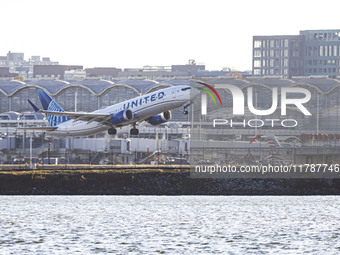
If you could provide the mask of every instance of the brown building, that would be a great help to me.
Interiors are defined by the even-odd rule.
[[[10,73],[9,71],[9,67],[0,67],[0,77],[14,77],[18,74],[14,73]]]
[[[57,78],[64,79],[64,75],[65,71],[76,70],[83,69],[83,66],[73,65],[34,65],[33,68],[33,77],[36,78]]]
[[[189,65],[172,65],[171,67],[171,71],[174,72],[193,72],[204,71],[205,69],[205,65],[187,64]]]
[[[91,77],[99,77],[107,79],[107,78],[112,77],[117,77],[118,75],[118,74],[123,70],[112,67],[97,67],[93,68],[86,68],[85,70],[87,74]]]

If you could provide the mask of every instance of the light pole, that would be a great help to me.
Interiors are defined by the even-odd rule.
[[[147,145],[147,165],[149,165],[149,147]]]
[[[317,131],[316,129],[317,132],[315,133],[319,134],[319,95],[317,92],[317,116],[316,114],[317,122]]]
[[[33,136],[31,136],[30,139],[30,159],[29,168],[32,169],[33,168],[32,155],[33,154],[32,150]]]
[[[48,145],[48,165],[50,165],[50,149],[51,143],[49,140]]]

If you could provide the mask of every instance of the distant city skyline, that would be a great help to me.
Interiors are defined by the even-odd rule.
[[[187,63],[189,59],[195,59],[198,64],[205,64],[207,70],[220,70],[224,67],[231,67],[243,71],[252,69],[252,36],[257,35],[298,34],[300,30],[327,29],[339,29],[337,2],[330,0],[320,2],[303,0],[299,1],[290,0],[274,4],[269,0],[253,1],[249,0],[229,2],[220,0],[206,1],[162,1],[148,0],[112,1],[106,0],[92,1],[66,0],[54,1],[32,0],[3,0],[0,4],[2,12],[0,19],[2,25],[2,39],[0,50],[0,55],[4,56],[9,52],[25,52],[25,58],[37,55],[68,65],[82,65],[86,68],[95,67],[137,68],[147,65],[157,66],[162,65],[166,66]],[[322,5],[324,11],[320,12],[320,5]]]

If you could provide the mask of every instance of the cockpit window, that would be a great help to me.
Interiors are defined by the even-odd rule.
[[[180,90],[185,91],[191,89],[191,87],[185,87],[187,88],[183,88]]]

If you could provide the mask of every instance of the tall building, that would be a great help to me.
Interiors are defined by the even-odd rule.
[[[277,36],[253,36],[253,75],[258,75],[265,76],[272,75],[288,77],[294,76],[303,75],[303,55],[302,57],[303,50],[302,45],[303,41],[301,36],[287,35],[281,35]]]
[[[340,43],[340,30],[307,30],[300,31],[300,35],[253,36],[253,62],[252,72],[254,76],[281,76],[285,77],[300,76],[323,75],[331,77],[335,77],[339,75]]]
[[[334,77],[339,75],[339,68],[340,46],[340,30],[307,30],[305,31],[300,31],[300,35],[304,37],[304,48],[305,52],[304,61],[304,71],[305,75],[328,75]]]

